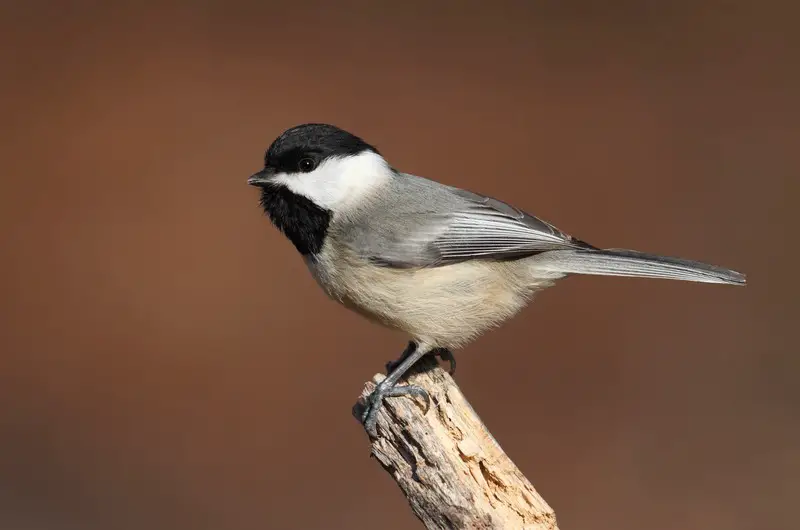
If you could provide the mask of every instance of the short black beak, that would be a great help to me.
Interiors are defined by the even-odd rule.
[[[272,168],[264,168],[264,169],[252,175],[248,178],[247,183],[250,185],[259,187],[269,183],[271,179],[275,174],[275,170]]]

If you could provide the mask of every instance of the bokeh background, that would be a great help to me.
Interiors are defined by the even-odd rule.
[[[309,120],[335,123],[375,143],[398,168],[503,198],[596,245],[633,248],[714,262],[748,273],[748,288],[609,278],[568,278],[512,321],[459,353],[459,384],[502,445],[556,511],[562,529],[794,529],[800,482],[800,353],[797,346],[800,44],[794,2],[306,2],[66,2],[32,0],[0,3],[1,172],[0,185],[0,528],[5,530],[120,529],[406,529],[419,525],[393,482],[369,456],[368,440],[349,412],[364,382],[404,348],[405,337],[374,326],[325,299],[290,244],[269,225],[244,179],[261,165],[264,148],[285,128]]]

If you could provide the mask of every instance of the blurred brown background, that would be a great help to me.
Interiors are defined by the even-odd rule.
[[[797,236],[800,45],[793,2],[398,2],[390,4],[307,2],[79,3],[52,1],[2,2],[0,37],[1,188],[0,527],[4,530],[120,529],[417,528],[417,523],[391,479],[368,456],[368,441],[349,411],[364,382],[401,351],[406,338],[380,329],[326,300],[289,244],[268,224],[244,179],[262,163],[263,150],[282,129],[306,121],[334,122],[374,142],[398,168],[507,199],[596,245],[626,247],[709,261],[749,273],[747,289],[661,281],[574,277],[545,293],[517,319],[460,352],[458,381],[499,441],[556,511],[563,529],[797,529],[796,500],[800,490],[800,353],[797,346]]]

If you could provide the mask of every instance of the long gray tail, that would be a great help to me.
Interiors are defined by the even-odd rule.
[[[548,251],[536,256],[533,262],[538,270],[561,273],[652,278],[737,285],[746,285],[746,278],[744,274],[720,267],[699,262],[644,253],[636,251],[620,249],[603,249],[591,250],[577,249],[575,250],[558,250]]]

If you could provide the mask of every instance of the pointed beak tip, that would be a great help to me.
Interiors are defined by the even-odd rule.
[[[262,187],[270,182],[271,179],[274,175],[274,170],[267,168],[256,173],[247,178],[247,184],[258,187]]]
[[[269,176],[263,172],[259,172],[254,174],[247,178],[247,184],[253,186],[257,187],[262,186],[268,182]]]

